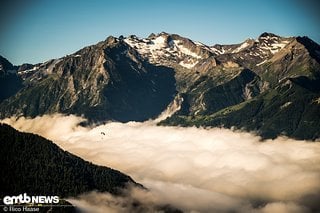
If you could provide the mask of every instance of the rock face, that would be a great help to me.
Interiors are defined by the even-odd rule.
[[[18,77],[23,80],[23,86],[6,96],[0,105],[0,116],[23,115],[32,117],[43,114],[57,112],[83,115],[93,121],[115,120],[120,121],[143,121],[156,117],[175,103],[179,103],[174,114],[161,124],[220,126],[243,128],[256,131],[265,137],[275,137],[281,134],[303,139],[316,139],[319,135],[319,128],[315,127],[317,115],[311,116],[319,110],[319,91],[316,85],[320,77],[320,46],[306,37],[281,37],[271,33],[263,33],[256,39],[248,39],[240,44],[208,46],[181,36],[163,32],[158,34],[152,34],[147,38],[139,38],[133,35],[126,37],[121,36],[117,38],[110,36],[105,40],[94,45],[86,47],[71,55],[34,65],[26,64],[16,67]],[[289,109],[300,113],[293,113],[294,125],[276,121],[290,115]],[[306,127],[313,130],[307,134],[302,132]],[[291,85],[284,93],[284,85]],[[269,112],[273,116],[266,116]],[[179,102],[175,98],[179,97]],[[299,110],[303,104],[303,109]]]

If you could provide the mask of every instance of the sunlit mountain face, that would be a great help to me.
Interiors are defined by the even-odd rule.
[[[51,191],[64,198],[77,209],[87,212],[259,212],[320,212],[318,201],[320,197],[320,147],[319,143],[320,121],[320,46],[308,37],[284,37],[270,33],[263,33],[255,39],[248,39],[238,44],[225,44],[207,45],[179,35],[162,32],[142,39],[134,35],[117,37],[109,36],[105,40],[83,48],[70,55],[36,64],[14,65],[4,58],[0,57],[0,112],[1,122],[12,126],[15,130],[6,125],[1,126],[3,146],[8,147],[1,157],[7,172],[1,180],[0,186],[9,193],[12,186],[13,195]],[[16,157],[10,147],[33,156],[23,155],[24,161]],[[27,180],[17,175],[22,168],[33,168],[23,170]],[[48,186],[51,177],[61,180]],[[32,155],[33,148],[44,155]],[[21,180],[18,185],[9,180]],[[42,172],[31,175],[37,170]],[[55,162],[52,156],[57,156]]]

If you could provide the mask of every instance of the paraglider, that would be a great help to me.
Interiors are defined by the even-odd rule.
[[[100,134],[101,134],[101,142],[106,134],[105,133],[105,132],[102,131]]]

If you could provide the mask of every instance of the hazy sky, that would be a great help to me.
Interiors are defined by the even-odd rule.
[[[249,37],[255,38],[265,31],[285,36],[307,35],[320,44],[320,29],[318,10],[319,3],[315,0],[223,0],[161,0],[155,1],[133,0],[90,0],[86,1],[76,0],[65,1],[61,0],[3,0],[0,6],[0,54],[15,64],[27,63],[37,63],[70,54],[83,47],[105,39],[109,35],[117,36],[134,34],[140,37],[145,37],[153,32],[157,33],[163,31],[174,33],[211,45],[218,43],[238,43]]]

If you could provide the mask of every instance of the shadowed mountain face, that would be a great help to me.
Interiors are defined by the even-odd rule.
[[[139,121],[143,121],[155,117],[165,110],[176,94],[174,71],[172,68],[161,66],[155,66],[145,61],[141,60],[139,55],[136,51],[123,44],[117,44],[113,49],[105,49],[105,55],[113,62],[107,61],[103,64],[106,70],[112,70],[109,74],[112,82],[104,88],[103,95],[107,99],[110,104],[109,109],[113,119],[120,121],[128,121],[132,120]],[[129,52],[125,52],[129,48]]]
[[[1,56],[0,57],[0,103],[5,99],[6,99],[18,92],[23,86],[22,83],[23,82],[21,78],[17,75],[16,68],[6,59]]]
[[[287,38],[264,32],[256,39],[248,39],[240,44],[208,46],[177,35],[163,32],[143,39],[133,36],[116,38],[111,36],[95,45],[86,47],[71,55],[34,65],[25,64],[14,68],[23,84],[13,83],[16,89],[10,89],[11,93],[3,96],[5,90],[0,91],[4,99],[0,104],[0,114],[2,118],[14,115],[34,116],[56,112],[83,115],[91,121],[103,122],[108,120],[125,121],[143,121],[157,117],[169,106],[179,103],[173,115],[160,124],[180,125],[219,126],[242,128],[255,131],[267,138],[285,135],[301,139],[316,139],[319,135],[319,127],[315,127],[317,115],[313,116],[320,107],[318,84],[320,73],[320,46],[306,37],[291,37]],[[292,123],[279,122],[292,114]],[[290,88],[285,92],[279,88],[284,88],[285,82],[290,82]],[[303,128],[313,129],[309,134],[301,132]]]

